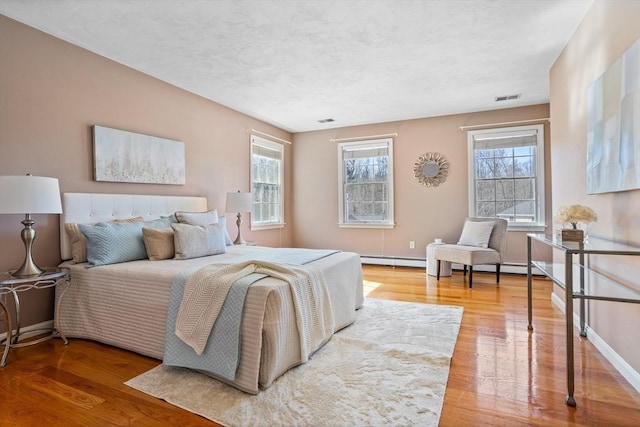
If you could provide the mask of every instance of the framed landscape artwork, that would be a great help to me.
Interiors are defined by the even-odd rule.
[[[588,88],[587,101],[587,193],[591,194],[629,190],[640,188],[640,40],[638,40],[619,58]]]
[[[136,183],[169,184],[185,185],[185,158],[184,143],[177,141],[110,128],[95,125],[93,129],[94,159],[94,172],[96,181]]]

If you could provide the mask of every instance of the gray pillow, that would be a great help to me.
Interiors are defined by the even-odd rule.
[[[174,231],[175,259],[186,259],[225,253],[226,249],[223,223],[217,223],[206,225],[193,225],[177,223],[171,225]]]
[[[494,225],[494,221],[466,221],[459,241],[457,245],[471,246],[487,248],[488,244]]]
[[[226,246],[232,246],[233,242],[230,237],[226,225],[226,216],[218,216],[216,208],[207,212],[181,212],[179,211],[174,214],[180,224],[181,223],[192,225],[207,225],[220,222],[219,223],[223,224],[225,241]]]

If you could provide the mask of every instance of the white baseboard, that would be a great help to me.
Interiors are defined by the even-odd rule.
[[[38,324],[31,325],[23,327],[21,327],[21,333],[26,333],[32,331],[41,330],[52,329],[54,324],[53,320],[47,320],[49,321],[42,322]],[[6,339],[7,333],[5,332],[0,334],[0,341]],[[12,331],[12,336],[15,336],[16,331],[14,328]]]
[[[587,338],[594,346],[635,389],[640,393],[640,373],[636,371],[601,338],[596,332],[589,328],[588,323],[586,326],[587,334]],[[552,302],[564,313],[566,313],[564,301],[557,294],[553,293],[551,295]],[[573,324],[575,329],[574,333],[580,334],[580,315],[574,312],[573,315]]]
[[[407,258],[397,257],[369,256],[364,255],[360,257],[363,264],[372,265],[382,265],[394,267],[409,267],[426,268],[426,259],[422,258]],[[501,266],[501,273],[521,274],[526,276],[527,272],[526,264],[512,263],[503,263]],[[491,265],[478,265],[473,267],[474,272],[490,272],[495,273],[495,266]],[[462,271],[464,267],[460,264],[454,264],[451,265],[453,269]],[[542,273],[535,267],[532,274],[537,275],[542,275]]]
[[[392,257],[370,256],[361,256],[361,263],[369,265],[382,265],[396,267],[396,266],[426,268],[426,260],[423,258],[404,258]]]

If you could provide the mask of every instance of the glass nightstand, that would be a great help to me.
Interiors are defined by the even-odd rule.
[[[68,342],[66,338],[55,324],[53,329],[43,329],[33,330],[21,333],[20,329],[21,325],[20,319],[21,315],[19,293],[25,291],[35,289],[44,289],[59,286],[64,286],[64,287],[57,302],[58,306],[70,283],[70,271],[65,268],[57,268],[46,268],[42,274],[36,276],[22,277],[14,277],[8,272],[0,273],[0,307],[4,313],[5,321],[7,325],[7,336],[0,344],[5,346],[2,357],[0,360],[0,367],[5,365],[10,348],[14,348],[37,344],[53,337],[60,337],[66,345]],[[6,302],[6,296],[12,293],[15,307],[15,334],[13,334],[11,318]],[[20,342],[20,340],[41,335],[50,331],[48,335],[36,339]]]

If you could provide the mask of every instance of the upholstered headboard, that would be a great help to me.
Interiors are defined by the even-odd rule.
[[[207,211],[207,199],[203,197],[175,196],[141,195],[92,193],[63,193],[63,213],[60,217],[61,224],[60,231],[61,256],[63,260],[72,259],[71,245],[64,227],[64,223],[93,223],[140,216],[147,220],[156,219],[162,216],[170,215],[177,211],[202,212]]]

